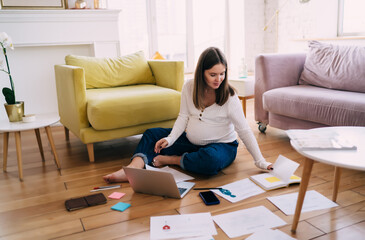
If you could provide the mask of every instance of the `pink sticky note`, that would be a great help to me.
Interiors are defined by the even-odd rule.
[[[107,197],[113,199],[118,199],[122,198],[125,194],[126,193],[114,192]]]

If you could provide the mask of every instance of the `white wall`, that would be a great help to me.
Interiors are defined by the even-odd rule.
[[[278,48],[278,52],[302,52],[307,50],[307,41],[313,39],[334,44],[359,45],[365,45],[365,39],[351,39],[347,40],[341,39],[337,39],[337,27],[338,1],[334,0],[312,0],[306,3],[300,3],[299,0],[289,0],[281,10],[279,14],[278,31],[279,35]],[[283,5],[288,0],[266,0],[265,16],[267,21],[277,8]],[[273,24],[265,35],[265,52],[275,52],[271,43],[274,43],[275,35],[274,36],[275,25]]]
[[[14,83],[16,97],[18,101],[25,101],[25,114],[38,114],[43,113],[58,112],[57,96],[56,92],[55,81],[54,64],[65,64],[64,57],[69,54],[102,57],[108,56],[113,57],[120,55],[119,29],[118,22],[120,10],[99,10],[95,11],[83,10],[54,10],[50,11],[42,10],[0,10],[0,32],[4,31],[12,38],[14,46],[14,50],[8,50],[8,57],[12,76]],[[0,71],[0,89],[10,86],[8,75]],[[0,119],[8,119],[4,107],[0,107]],[[4,96],[0,93],[0,106],[5,102]]]

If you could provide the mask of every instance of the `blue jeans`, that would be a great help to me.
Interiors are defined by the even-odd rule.
[[[181,156],[180,166],[185,170],[200,174],[209,175],[216,175],[219,171],[228,166],[234,161],[237,153],[238,142],[234,141],[230,143],[214,143],[202,146],[193,144],[187,139],[185,131],[176,141],[172,146],[161,150],[160,155],[177,156]],[[154,152],[155,143],[162,138],[167,137],[170,133],[172,129],[170,128],[152,128],[145,131],[136,149],[132,159],[137,156],[141,157],[145,162],[145,164],[151,165],[153,160],[158,154]]]

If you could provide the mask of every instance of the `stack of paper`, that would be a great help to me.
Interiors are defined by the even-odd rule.
[[[330,133],[325,133],[316,129],[312,129],[310,130],[287,130],[286,132],[289,137],[293,143],[293,145],[299,148],[299,149],[307,151],[312,150],[355,150],[357,149],[356,145],[352,144],[349,140],[339,137],[338,134],[329,132]]]

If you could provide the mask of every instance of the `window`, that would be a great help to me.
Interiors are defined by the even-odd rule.
[[[364,12],[365,6],[365,0],[339,0],[339,7],[338,30],[338,36],[348,36],[365,35],[365,16]]]
[[[186,63],[188,62],[187,55],[187,43],[186,20],[186,5],[185,1],[157,0],[156,1],[156,37],[156,47],[155,51],[159,51],[166,59],[182,60]]]
[[[165,59],[182,60],[185,64],[185,72],[193,72],[197,61],[202,51],[208,47],[213,46],[220,48],[226,55],[230,68],[237,68],[244,54],[244,30],[243,11],[244,5],[242,0],[183,0],[176,1],[166,0],[109,0],[109,8],[115,8],[122,9],[121,18],[121,30],[122,53],[130,53],[143,49],[147,57],[152,57],[157,50]]]
[[[122,9],[120,17],[120,33],[121,49],[123,53],[128,54],[133,53],[137,51],[143,50],[147,56],[149,52],[149,46],[147,26],[147,17],[146,13],[147,11],[146,0],[108,0],[108,8],[113,9]]]

